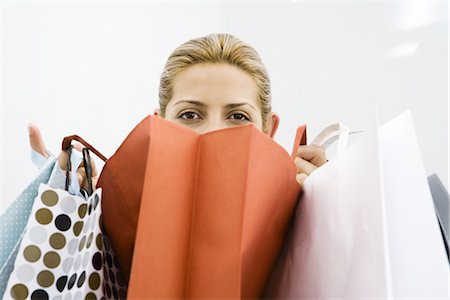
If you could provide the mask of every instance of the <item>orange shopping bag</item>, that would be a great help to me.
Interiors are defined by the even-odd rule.
[[[156,116],[149,116],[134,129],[104,167],[97,186],[103,188],[103,224],[121,264],[124,273],[129,275],[128,298],[253,298],[261,296],[263,289],[275,260],[281,248],[299,196],[300,188],[295,178],[296,168],[293,159],[301,140],[305,142],[305,127],[299,127],[292,157],[279,145],[251,124],[223,129],[199,135],[190,129]]]

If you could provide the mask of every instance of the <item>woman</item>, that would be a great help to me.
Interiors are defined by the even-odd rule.
[[[173,122],[190,128],[199,133],[203,133],[224,128],[252,123],[256,128],[273,138],[279,123],[279,116],[271,111],[271,90],[270,81],[265,66],[256,50],[244,42],[229,34],[210,34],[210,35],[190,40],[180,46],[169,56],[160,80],[159,95],[159,109],[155,109],[154,114]],[[311,145],[300,146],[295,161],[297,169],[296,181],[301,185],[308,175],[326,162],[325,151],[319,147]],[[45,157],[49,157],[38,128],[34,125],[29,125],[31,148]],[[81,187],[87,189],[87,182],[82,164],[77,172],[78,177]],[[59,164],[63,169],[66,164],[67,156],[65,152],[61,152],[58,158]],[[93,170],[94,182],[98,174],[94,166]],[[76,143],[75,148],[80,151],[82,146]]]

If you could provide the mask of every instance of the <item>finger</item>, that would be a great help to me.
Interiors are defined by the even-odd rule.
[[[68,152],[63,150],[63,152],[62,150],[58,156],[58,161],[59,165],[62,170],[66,170],[67,163],[68,159]],[[71,150],[74,151],[78,151],[75,147]],[[83,166],[83,162],[81,162],[80,166]]]
[[[91,166],[92,176],[93,177],[97,176],[97,171],[94,158],[93,155],[90,154],[93,152],[89,152],[90,162]],[[82,165],[84,166],[84,161]]]
[[[93,159],[92,155],[90,155],[91,161],[92,177],[98,176],[97,175],[97,171],[94,159]],[[82,151],[85,146],[82,144],[76,141],[73,144],[74,148],[79,151],[82,152]],[[84,166],[84,162],[83,163],[82,161],[81,166]]]
[[[297,155],[298,156],[310,162],[316,166],[319,167],[326,163],[326,154],[325,150],[321,147],[314,145],[308,145],[306,146],[299,146],[298,150]]]
[[[297,182],[301,185],[299,186],[303,186],[304,181],[305,181],[308,176],[307,175],[303,173],[300,173],[296,175],[296,178]]]
[[[93,190],[94,189],[95,191],[97,184],[98,180],[98,176],[94,176],[96,177],[92,177]]]
[[[80,187],[87,191],[88,189],[89,191],[89,183],[86,172],[84,161],[80,164],[80,166],[77,170],[77,175],[79,179],[80,185]],[[90,156],[90,160],[92,175],[92,187],[94,191],[98,180],[97,175],[97,171],[96,167],[95,162],[92,156]],[[82,152],[85,146],[79,142],[75,141],[76,142],[73,142],[74,149],[78,151]]]
[[[85,173],[85,171],[83,167],[79,167],[76,173],[79,182],[79,186],[84,189],[87,190],[87,188],[84,188],[88,186],[87,182],[87,179]]]
[[[92,176],[93,178],[98,176],[96,167],[95,162],[92,156],[91,155],[91,160]]]
[[[79,167],[77,171],[77,175],[80,180],[80,187],[85,190],[88,191],[89,189],[89,182],[87,177],[86,172],[84,167]],[[94,183],[93,181],[92,185],[93,189],[95,187]]]
[[[68,153],[65,151],[61,151],[59,155],[58,156],[58,162],[61,169],[65,171],[66,169],[67,162],[68,158]]]
[[[83,167],[79,167],[79,168],[77,171],[77,175],[80,183],[80,187],[87,191],[89,190],[89,182],[87,176],[85,172],[85,168]],[[92,176],[92,186],[93,192],[96,188],[96,187],[98,180],[98,176]]]
[[[83,153],[84,145],[79,142],[76,141],[72,144],[75,149]],[[95,167],[95,163],[91,156],[90,155],[91,160],[91,164],[92,176],[97,176],[97,168]],[[80,166],[83,167],[84,167],[84,161],[83,159]]]
[[[47,158],[50,156],[47,152],[45,146],[44,142],[41,136],[41,134],[39,129],[36,124],[29,123],[28,126],[29,136],[29,140],[31,148],[35,151]]]
[[[71,144],[75,147],[73,148],[79,151],[82,152],[82,151],[84,147],[82,144],[76,141]]]
[[[311,163],[299,157],[296,157],[295,159],[295,163],[297,167],[297,173],[305,173],[306,175],[310,175],[317,167]]]

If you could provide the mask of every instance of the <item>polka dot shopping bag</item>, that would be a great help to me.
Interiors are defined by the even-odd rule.
[[[6,288],[4,299],[59,299],[63,300],[78,299],[126,299],[126,284],[108,238],[103,232],[102,221],[101,200],[102,190],[98,189],[86,198],[69,194],[66,190],[53,188],[41,182],[28,220]]]
[[[32,181],[13,202],[8,208],[0,217],[0,298],[2,297],[5,291],[7,282],[12,271],[17,254],[28,220],[34,201],[38,192],[39,186],[42,183],[47,183],[55,165],[55,158],[51,158],[42,167],[39,174]]]
[[[101,205],[99,205],[101,194],[101,189],[97,190],[87,201],[80,197],[74,196],[63,190],[53,189],[45,184],[41,184],[18,253],[6,290],[5,297],[9,296],[14,299],[77,299],[126,298],[126,291],[125,282],[119,270],[120,266],[112,251],[109,241],[102,233],[101,224]]]

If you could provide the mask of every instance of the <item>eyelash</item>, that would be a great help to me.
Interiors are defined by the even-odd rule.
[[[242,117],[246,118],[244,120],[240,119],[232,119],[239,122],[247,122],[251,121],[249,117],[242,113],[233,113],[232,116],[237,115],[241,115],[241,119]],[[183,118],[184,115],[188,113],[193,113],[199,116],[200,115],[193,111],[186,111],[177,116],[178,119],[189,120],[199,120],[197,119],[193,119]]]

